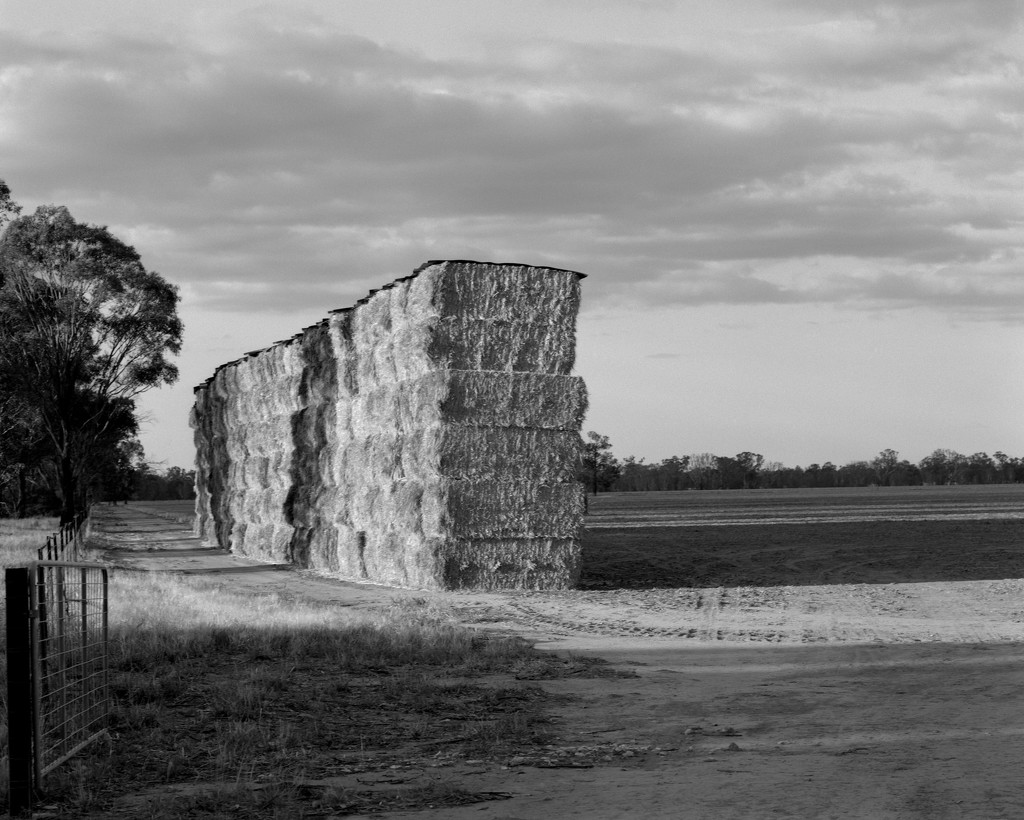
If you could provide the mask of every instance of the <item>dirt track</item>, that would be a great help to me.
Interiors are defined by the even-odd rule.
[[[544,688],[576,696],[557,710],[563,749],[580,749],[581,767],[546,768],[513,759],[504,767],[476,764],[407,774],[412,782],[445,777],[475,790],[511,792],[511,799],[454,809],[397,813],[385,816],[428,818],[765,818],[1015,818],[1024,816],[1024,792],[1018,781],[1024,758],[1024,656],[1024,581],[1020,576],[963,580],[707,587],[588,590],[559,593],[439,594],[471,627],[529,634],[540,647],[598,655],[637,673],[637,678],[551,681]],[[331,581],[254,564],[196,544],[180,527],[129,508],[113,509],[100,534],[115,561],[140,567],[221,573],[227,583],[357,606],[375,606],[411,592]]]

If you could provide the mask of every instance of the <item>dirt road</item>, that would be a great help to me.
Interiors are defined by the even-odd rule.
[[[376,607],[398,595],[433,595],[452,606],[469,627],[526,634],[542,648],[601,656],[637,677],[545,681],[545,689],[574,696],[555,708],[561,740],[551,759],[513,758],[500,765],[469,762],[445,769],[403,773],[408,783],[444,779],[474,790],[509,793],[510,799],[439,811],[398,812],[387,817],[520,819],[549,818],[1024,818],[1024,789],[1019,782],[1024,759],[1024,579],[582,591],[556,593],[464,594],[413,592],[320,579],[285,568],[268,567],[201,546],[182,527],[128,506],[101,510],[95,540],[113,563],[140,568],[221,574],[228,584],[362,607]]]

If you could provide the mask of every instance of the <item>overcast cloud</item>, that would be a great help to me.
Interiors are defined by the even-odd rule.
[[[510,22],[516,3],[487,3],[505,15],[483,39],[468,25],[460,40],[455,3],[431,19],[419,4],[379,3],[382,13],[422,16],[423,42],[409,33],[416,23],[395,18],[393,36],[383,36],[366,4],[248,7],[236,1],[215,15],[183,5],[180,24],[108,16],[104,25],[30,18],[3,0],[0,9],[13,22],[0,28],[0,173],[23,204],[67,203],[78,218],[106,224],[139,249],[146,264],[182,286],[188,304],[237,313],[340,307],[430,258],[475,258],[566,267],[587,272],[587,308],[808,304],[859,310],[925,310],[951,319],[1019,324],[1024,317],[1024,163],[1024,6],[1012,0],[869,3],[792,1],[736,7],[731,16],[688,21],[674,2],[524,4],[550,20]],[[680,25],[680,36],[649,36],[670,20]]]
[[[147,35],[97,31],[39,37],[23,31],[1,34],[0,153],[15,194],[79,203],[144,246],[146,257],[192,285],[204,300],[244,312],[267,302],[333,302],[438,251],[572,267],[599,274],[590,297],[702,303],[828,301],[899,307],[926,305],[963,314],[1018,318],[1023,314],[1021,150],[1024,101],[1020,3],[865,4],[856,15],[812,2],[802,23],[721,38],[700,47],[573,41],[570,37],[507,43],[482,57],[440,59],[338,30],[332,23],[264,11],[241,13],[215,24]]]

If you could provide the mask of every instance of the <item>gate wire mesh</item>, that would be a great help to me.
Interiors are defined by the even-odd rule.
[[[36,782],[105,732],[109,710],[108,629],[108,570],[100,565],[42,561],[31,564],[29,574],[32,612],[36,614],[35,627],[32,631],[34,747],[34,763]]]

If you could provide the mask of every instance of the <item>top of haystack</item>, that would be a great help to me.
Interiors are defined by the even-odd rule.
[[[549,270],[555,272],[565,272],[574,274],[581,279],[587,277],[587,274],[567,269],[556,268],[548,266],[536,266],[519,263],[506,263],[484,262],[476,260],[454,259],[448,260],[431,260],[421,265],[414,270],[412,275],[395,281],[404,281],[405,279],[412,278],[424,270],[435,265],[444,264],[460,264],[483,265],[503,267],[533,268],[539,270]]]
[[[357,306],[367,303],[373,295],[380,291],[395,287],[399,283],[414,279],[422,272],[436,265],[482,265],[507,268],[528,268],[534,270],[550,271],[556,273],[570,273],[581,279],[586,278],[587,274],[572,270],[545,266],[536,266],[519,263],[506,263],[482,262],[477,260],[452,259],[448,260],[430,260],[420,265],[409,275],[397,278],[379,288],[372,289],[367,296],[360,299],[352,307],[340,308],[327,311],[332,315],[350,312]],[[239,363],[248,357],[254,357],[279,345],[292,343],[303,336],[306,331],[319,327],[329,320],[325,319],[304,329],[290,338],[277,341],[266,348],[247,352],[244,357],[221,365],[216,368],[215,374],[222,369]],[[195,393],[208,387],[213,377],[194,387]]]

